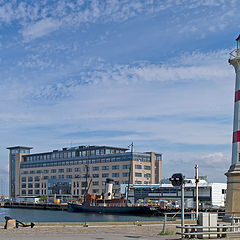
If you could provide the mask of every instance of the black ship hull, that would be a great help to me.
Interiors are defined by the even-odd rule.
[[[147,206],[103,206],[88,206],[76,204],[73,204],[69,203],[68,206],[68,211],[75,212],[83,212],[94,213],[113,214],[125,214],[144,215],[149,215],[154,213],[154,210]]]

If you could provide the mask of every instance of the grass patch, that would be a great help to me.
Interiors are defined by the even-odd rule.
[[[159,235],[172,235],[172,233],[168,231],[164,231],[166,232],[161,232],[157,234]]]

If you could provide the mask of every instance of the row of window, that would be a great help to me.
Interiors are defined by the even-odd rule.
[[[33,177],[35,178],[31,177],[25,178],[27,177],[22,177],[22,182],[26,182],[28,179],[28,182],[33,182],[33,178],[36,182],[40,181],[40,177],[38,176]],[[57,176],[55,175],[51,176],[44,176],[43,178],[44,180],[51,179],[57,179]],[[108,178],[110,176],[109,173],[102,173],[102,178]],[[116,172],[118,173],[112,173],[112,177],[120,177],[120,173]],[[123,172],[122,175],[122,177],[127,177],[129,176],[129,172]],[[142,177],[142,173],[135,172],[135,177]],[[143,175],[146,178],[150,178],[151,176],[151,174],[147,173]],[[95,178],[99,178],[99,174],[92,174],[92,177]],[[63,175],[58,175],[58,179],[63,179],[66,177]],[[68,179],[72,179],[73,177],[73,175],[66,175],[67,180]],[[80,175],[75,173],[74,178],[80,178]]]
[[[24,189],[22,191],[22,195],[26,195],[28,192],[28,195],[33,195],[33,193],[36,195],[40,195],[40,191],[39,189],[35,189],[34,191],[31,189],[28,190],[28,191]],[[82,189],[81,191],[78,189],[74,190],[76,189],[73,190],[73,195],[77,195],[79,196],[80,191],[83,196],[85,192],[85,189]],[[101,193],[99,189],[93,189],[93,192],[94,194]],[[46,190],[42,190],[41,193],[41,195],[46,195],[47,193],[47,191]],[[115,194],[117,192],[119,192],[119,190],[115,190]]]
[[[24,189],[28,187],[29,188],[40,188],[40,183],[34,183],[36,184],[31,183],[25,184],[27,183],[22,183],[21,187]],[[73,188],[79,188],[81,184],[81,187],[86,187],[88,184],[85,182],[73,182]],[[99,181],[93,181],[92,184],[94,186],[99,186]],[[45,183],[41,183],[41,188],[46,188],[47,186],[47,184]],[[114,181],[114,185],[118,185],[121,183],[118,181]],[[102,182],[103,187],[105,184],[105,182]]]
[[[78,157],[95,156],[109,154],[115,154],[122,153],[126,152],[124,150],[114,149],[107,149],[103,148],[103,149],[92,150],[88,150],[78,151],[80,150],[72,151],[68,151],[56,152],[44,154],[35,155],[25,156],[25,161],[31,162],[36,161],[54,159],[73,158]]]
[[[28,171],[24,171],[23,174],[31,174],[42,173],[46,173],[46,174],[50,172],[51,173],[56,173],[58,171],[60,173],[64,173],[65,171],[65,169],[52,169],[50,170],[46,169],[44,170],[39,170],[35,171],[35,170]],[[113,165],[112,168],[112,170],[119,170],[120,168],[120,166],[118,165]],[[100,167],[98,166],[94,166],[93,168],[92,166],[92,171],[99,171]],[[78,168],[74,168],[74,172],[81,172],[81,168],[79,166]],[[102,166],[101,169],[104,170],[109,170],[110,167],[108,166]],[[129,165],[122,165],[122,169],[129,169]],[[135,169],[142,169],[142,165],[135,165]],[[144,166],[144,170],[151,170],[151,167],[149,166]],[[73,172],[73,170],[72,168],[68,168],[67,167],[66,172]],[[83,171],[86,171],[86,167],[85,168],[84,166]]]
[[[35,178],[31,177],[27,177],[29,178],[23,177],[21,178],[22,182],[26,182],[28,179],[28,182],[33,182],[33,178],[36,182],[39,181],[40,181],[40,177],[38,176],[33,177]],[[57,179],[57,176],[55,175],[51,176],[44,176],[43,178],[44,180],[51,179]],[[109,177],[109,173],[102,173],[102,178],[107,178]],[[123,174],[122,172],[122,177],[128,177],[129,175],[129,173],[128,172],[124,172]],[[112,177],[120,177],[120,174],[118,173],[112,173]],[[58,179],[63,179],[66,177],[63,175],[58,175]],[[68,179],[72,179],[73,177],[73,175],[66,175],[67,180]],[[99,174],[93,174],[92,177],[95,178],[99,178]],[[75,176],[74,174],[74,178],[80,178],[80,175],[76,174]]]
[[[38,189],[37,188],[34,192],[34,194],[39,195],[40,194],[40,190]],[[33,195],[33,190],[31,189],[29,190],[28,191],[28,195]],[[24,188],[22,191],[22,195],[26,195],[27,192]],[[45,193],[46,195],[46,190]]]
[[[115,158],[108,158],[98,159],[80,160],[74,160],[58,161],[40,162],[30,163],[22,162],[21,164],[21,168],[25,168],[42,167],[59,166],[72,165],[76,165],[85,164],[83,165],[89,164],[102,163],[115,162],[126,161],[130,161],[130,157],[126,155],[123,156]],[[150,162],[150,158],[146,158],[148,162]]]
[[[144,165],[144,170],[151,170],[151,166],[148,166]],[[135,165],[135,169],[142,169],[142,165]]]
[[[46,169],[44,170],[40,170],[34,171],[36,170],[27,171],[23,171],[23,174],[30,174],[47,173],[51,172],[49,173],[56,173],[58,171],[60,173],[64,173],[65,171],[65,169],[57,169],[59,170],[55,169],[51,169],[51,170]],[[73,169],[72,168],[68,168],[67,167],[66,172],[73,172]],[[81,170],[81,168],[74,168],[75,173],[76,172],[80,172]]]

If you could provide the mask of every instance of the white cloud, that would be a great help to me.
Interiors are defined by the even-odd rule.
[[[97,21],[112,22],[122,22],[134,17],[143,15],[148,16],[155,16],[160,14],[165,11],[169,11],[172,16],[179,15],[174,21],[178,22],[177,18],[185,19],[184,23],[179,27],[181,33],[192,31],[198,34],[203,32],[203,30],[215,31],[224,29],[236,20],[237,12],[236,3],[231,2],[226,5],[224,2],[214,1],[189,1],[187,3],[179,1],[175,2],[169,1],[144,1],[140,0],[130,1],[114,0],[76,1],[70,1],[61,0],[59,1],[37,1],[30,4],[28,1],[15,2],[3,1],[0,5],[0,19],[3,24],[10,24],[17,21],[22,27],[20,31],[26,40],[31,40],[48,34],[53,31],[65,26],[79,27],[84,23],[93,23]],[[191,21],[187,20],[190,15],[194,20]],[[212,14],[205,14],[207,10]]]
[[[58,29],[60,26],[61,25],[59,21],[54,20],[50,18],[45,18],[47,19],[44,19],[32,24],[29,24],[22,32],[22,34],[25,40],[29,41],[30,40],[44,36]]]

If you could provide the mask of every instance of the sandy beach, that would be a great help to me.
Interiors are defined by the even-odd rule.
[[[22,228],[5,230],[1,225],[0,230],[0,239],[9,240],[29,240],[31,239],[38,240],[42,239],[47,240],[69,240],[82,239],[86,240],[95,239],[113,240],[128,239],[139,239],[143,240],[160,239],[179,239],[179,237],[174,234],[176,227],[173,225],[168,225],[167,231],[171,233],[170,235],[158,235],[162,230],[162,225],[158,224],[138,226],[134,225],[89,225],[87,228],[82,225],[69,225],[71,224],[63,225],[52,225],[46,226],[37,224],[34,228]]]

